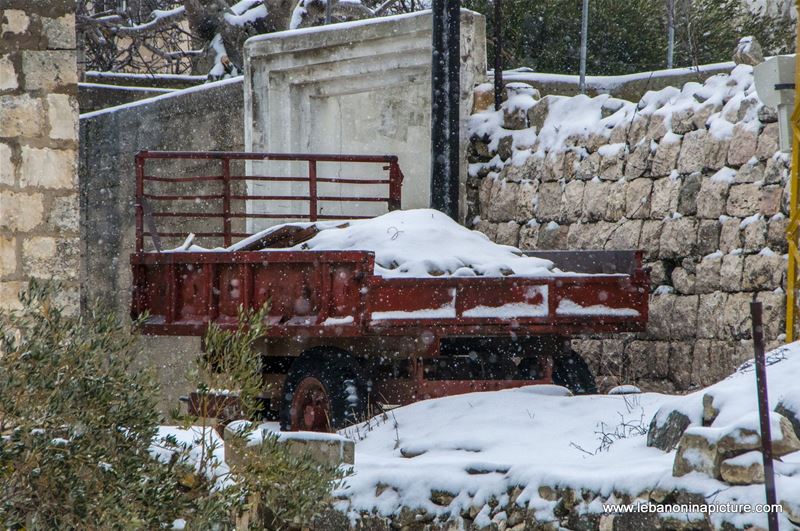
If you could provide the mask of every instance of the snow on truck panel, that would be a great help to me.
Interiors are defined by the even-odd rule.
[[[613,308],[603,305],[582,306],[568,299],[564,299],[559,302],[556,312],[557,315],[597,315],[635,317],[640,315],[637,310],[630,308]]]

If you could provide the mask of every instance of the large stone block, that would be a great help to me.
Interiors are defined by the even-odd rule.
[[[734,126],[733,135],[730,141],[727,160],[730,166],[740,166],[748,162],[755,155],[758,139],[758,130],[749,124],[738,123]]]
[[[57,18],[53,18],[41,17],[40,19],[44,35],[47,39],[47,46],[49,50],[60,49],[76,49],[75,14],[69,13]]]
[[[657,113],[659,114],[651,114],[647,130],[647,137],[655,140],[659,140],[668,133],[667,117],[663,114]]]
[[[734,250],[742,248],[742,238],[740,226],[741,224],[741,219],[735,218],[727,218],[727,217],[721,220],[721,225],[719,241],[719,249],[724,253],[729,253]]]
[[[704,128],[699,130],[689,132],[684,136],[678,160],[677,166],[678,172],[686,174],[701,171],[705,165],[705,153],[707,132]]]
[[[27,282],[21,281],[0,281],[0,309],[9,310],[19,310],[23,307],[19,300],[19,294],[27,287]]]
[[[564,171],[565,151],[551,151],[544,159],[543,164],[542,181],[558,181],[564,178]]]
[[[697,331],[696,335],[698,338],[711,339],[725,337],[724,323],[723,318],[723,310],[727,301],[728,294],[719,290],[711,293],[706,293],[699,295],[698,310]]]
[[[569,226],[565,225],[560,225],[554,222],[550,222],[540,227],[538,235],[538,249],[567,249]]]
[[[700,220],[698,228],[698,234],[697,251],[698,255],[703,256],[710,254],[719,249],[720,227],[720,223],[716,220]]]
[[[514,221],[507,222],[498,224],[497,230],[495,238],[495,242],[502,245],[508,245],[516,247],[518,245],[519,239],[520,225]]]
[[[625,160],[628,154],[626,145],[622,142],[617,144],[609,144],[602,146],[599,150],[601,157],[599,165],[599,175],[601,179],[616,181],[624,175],[624,168]]]
[[[740,254],[727,254],[723,256],[720,271],[720,288],[727,292],[737,292],[741,290],[744,261],[744,257]]]
[[[79,213],[78,194],[75,194],[67,196],[54,198],[50,206],[47,210],[46,221],[49,229],[55,232],[62,233],[77,233],[79,229]]]
[[[9,56],[5,55],[0,58],[0,91],[8,91],[16,89],[18,85],[17,75],[13,64],[11,61]]]
[[[564,188],[563,217],[564,221],[571,223],[578,221],[581,217],[583,212],[583,202],[585,186],[584,181],[574,180],[566,183]]]
[[[729,293],[723,312],[723,329],[727,336],[733,339],[749,339],[751,335],[750,316],[750,310],[749,305],[752,300],[752,294],[745,292]],[[750,355],[752,355],[752,346],[747,346],[750,350]]]
[[[720,281],[720,272],[722,261],[722,253],[716,253],[710,255],[704,256],[698,264],[696,270],[696,275],[695,292],[701,294],[714,292],[719,289]]]
[[[699,193],[702,183],[702,177],[700,173],[695,173],[683,178],[679,194],[677,212],[683,216],[695,216],[697,209],[697,194]]]
[[[43,201],[43,197],[41,193],[35,193],[15,192],[0,190],[0,229],[7,229],[13,232],[19,231],[24,232],[30,231],[36,227],[42,222],[44,210]]]
[[[544,182],[539,185],[538,201],[535,210],[537,220],[542,221],[557,221],[561,219],[562,213],[562,195],[563,189],[561,183],[557,182]]]
[[[697,320],[699,299],[697,295],[675,296],[673,307],[673,313],[670,318],[669,331],[669,335],[671,339],[686,339],[695,337]]]
[[[677,258],[690,256],[695,254],[697,233],[697,220],[691,218],[683,217],[678,219],[670,219],[665,222],[661,235],[659,247],[659,257],[663,259]]]
[[[16,138],[21,137],[35,137],[39,135],[43,127],[43,109],[40,100],[32,98],[26,94],[16,96],[0,96],[0,111],[2,115],[0,122],[0,137]]]
[[[50,138],[58,140],[77,140],[78,118],[78,110],[76,101],[72,96],[61,94],[49,94],[47,97],[48,111],[48,119],[50,126]]]
[[[584,180],[591,180],[598,176],[599,172],[599,167],[601,158],[599,154],[595,152],[586,157],[581,160],[575,173],[576,178]]]
[[[785,262],[783,257],[774,254],[770,255],[755,254],[744,257],[742,288],[747,291],[772,290],[780,287],[785,267]]]
[[[699,339],[694,343],[692,367],[692,384],[699,386],[706,386],[718,381],[728,375],[729,375],[733,365],[730,353],[732,348],[729,342],[723,341],[704,339]]]
[[[615,222],[626,217],[626,194],[630,184],[623,180],[619,180],[611,183],[608,198],[606,209],[605,220]]]
[[[586,182],[583,199],[584,211],[583,219],[587,221],[596,221],[604,218],[607,209],[608,199],[611,183],[594,179]]]
[[[642,220],[623,220],[617,224],[606,245],[606,249],[636,249],[638,248],[642,224]]]
[[[651,171],[652,176],[656,177],[669,175],[676,167],[681,148],[681,137],[677,135],[671,134],[664,137],[659,144],[652,162]]]
[[[695,274],[683,267],[675,267],[672,272],[671,279],[673,287],[679,294],[686,295],[695,293],[695,283],[696,279]]]
[[[647,133],[650,118],[649,115],[638,114],[632,121],[628,130],[628,135],[627,140],[628,144],[632,146],[639,145],[642,139],[644,139]]]
[[[45,148],[40,149],[23,146],[22,151],[22,162],[20,172],[20,186],[28,186],[55,189],[74,189],[77,181],[77,165],[76,154],[74,150],[64,150]]]
[[[681,180],[668,177],[664,177],[653,182],[651,201],[650,214],[650,218],[660,220],[665,218],[677,211],[678,201],[681,184]]]
[[[775,153],[779,151],[779,123],[770,123],[765,126],[759,136],[758,139],[756,151],[756,155],[759,159],[764,160],[771,158]]]
[[[57,51],[22,51],[22,68],[25,78],[25,89],[29,91],[40,90],[47,93],[71,91],[75,89],[78,81],[77,74],[76,55],[74,50],[61,50]]]
[[[519,189],[519,184],[505,181],[497,181],[492,187],[491,198],[488,211],[489,220],[496,222],[501,222],[514,220],[517,212],[517,193]]]
[[[771,216],[781,211],[783,196],[783,187],[776,184],[764,186],[761,190],[761,194],[759,206],[759,211],[762,215]]]
[[[517,191],[515,220],[526,222],[534,217],[535,214],[536,194],[538,190],[538,182],[532,181],[524,181],[519,183],[519,187]]]
[[[755,183],[764,180],[764,164],[759,162],[757,163],[752,163],[751,161],[741,166],[736,173],[735,178],[735,183]]]
[[[691,342],[683,341],[678,342],[671,342],[669,345],[669,379],[674,383],[677,390],[687,390],[691,384],[692,369],[693,363],[693,346]]]
[[[718,170],[725,166],[727,162],[727,157],[730,145],[730,140],[725,138],[719,138],[710,133],[707,135],[705,145],[705,167],[714,170]]]
[[[635,178],[640,177],[649,169],[652,159],[651,144],[649,140],[645,139],[644,141],[637,145],[632,150],[628,157],[625,167],[624,173],[627,178]]]
[[[729,184],[725,182],[717,181],[710,179],[703,179],[696,199],[697,207],[696,216],[707,219],[715,219],[725,213]]]
[[[674,317],[674,307],[677,296],[669,293],[650,295],[649,304],[649,317],[647,329],[649,336],[655,339],[670,339],[670,322]]]
[[[783,254],[788,251],[788,243],[786,239],[786,231],[789,222],[788,218],[781,216],[770,218],[768,223],[767,236],[767,246],[776,253]]]
[[[697,472],[712,478],[719,478],[719,470],[722,458],[712,438],[703,431],[711,429],[695,427],[688,430],[683,434],[678,445],[673,467],[673,476],[681,477],[692,472]]]
[[[538,223],[529,223],[520,227],[518,247],[523,250],[534,250],[538,248],[538,241],[540,226]]]
[[[0,143],[0,184],[11,186],[15,185],[15,169],[12,163],[12,149],[8,144]]]
[[[754,218],[748,218],[742,222],[743,227],[742,231],[743,249],[746,252],[757,252],[764,248],[766,244],[766,231],[767,227],[766,222],[761,216]]]
[[[759,184],[753,183],[751,184],[735,184],[730,187],[726,209],[727,214],[731,216],[746,217],[750,216],[759,211],[760,202],[761,196]]]
[[[2,18],[0,20],[2,23],[0,26],[0,34],[10,33],[20,35],[26,32],[30,23],[30,19],[27,13],[23,10],[11,9],[4,9]]]
[[[656,379],[669,377],[669,343],[661,341],[654,341],[632,340],[625,348],[625,354],[629,364],[627,376],[637,381],[643,379]]]
[[[0,234],[0,278],[15,274],[17,267],[17,261],[16,238],[12,236],[8,237]]]
[[[757,300],[763,303],[763,319],[765,339],[769,341],[776,338],[785,332],[785,320],[786,298],[785,294],[781,289],[757,293]],[[798,434],[800,437],[800,430]]]
[[[653,183],[651,179],[641,178],[629,182],[626,191],[626,216],[630,219],[644,219],[650,217],[651,195]]]
[[[647,259],[652,259],[658,257],[660,253],[660,240],[663,229],[664,223],[663,221],[650,220],[645,220],[642,225],[639,247],[645,251],[645,255]]]
[[[772,157],[767,160],[764,171],[764,180],[765,184],[783,184],[787,182],[789,177],[789,165],[787,161],[784,157]]]

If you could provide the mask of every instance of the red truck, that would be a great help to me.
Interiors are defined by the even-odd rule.
[[[389,210],[400,208],[402,175],[396,157],[384,156],[198,152],[140,152],[136,158],[136,251],[131,257],[133,278],[132,317],[149,314],[143,326],[144,334],[201,336],[211,321],[225,327],[236,327],[239,306],[257,309],[269,303],[268,326],[263,348],[266,417],[279,418],[283,429],[329,431],[364,419],[374,406],[389,407],[425,399],[475,391],[485,391],[556,382],[578,393],[596,392],[595,382],[585,362],[569,348],[569,338],[576,335],[644,331],[648,319],[649,275],[642,265],[642,251],[537,251],[532,253],[575,275],[543,277],[458,277],[390,278],[374,273],[374,255],[366,251],[286,250],[316,234],[314,225],[286,226],[236,250],[162,251],[160,239],[184,236],[185,232],[157,231],[157,220],[200,219],[206,229],[194,235],[231,246],[233,238],[251,234],[242,228],[245,219],[353,219],[359,216],[341,214],[341,205],[385,203]],[[232,169],[238,161],[300,161],[309,168],[304,176],[236,175]],[[287,200],[308,202],[306,212],[288,214],[255,213],[245,205]],[[294,195],[259,195],[243,189],[246,182],[289,182],[305,191]],[[342,184],[371,190],[380,185],[389,191],[386,195],[335,196],[325,190]],[[174,168],[179,162],[219,164],[220,172],[191,177]],[[378,166],[379,177],[340,177],[347,165]],[[218,186],[210,193],[174,192],[175,187],[201,183]],[[155,174],[147,167],[155,161],[168,161],[168,175]],[[320,165],[337,166],[335,178],[318,175]],[[324,214],[330,204],[340,204],[337,216]],[[204,209],[181,209],[177,205],[203,203]],[[145,250],[145,237],[150,237],[155,249]],[[222,207],[210,212],[210,202]]]

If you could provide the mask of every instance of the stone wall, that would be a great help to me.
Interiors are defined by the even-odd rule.
[[[184,150],[243,151],[242,79],[236,78],[137,102],[129,106],[80,115],[80,172],[82,247],[86,258],[83,297],[85,301],[98,301],[115,309],[122,319],[128,319],[130,305],[131,279],[129,256],[134,251],[135,223],[133,202],[135,177],[134,156],[139,150]],[[162,390],[162,410],[167,411],[177,405],[176,398],[187,391],[186,372],[193,356],[200,352],[199,338],[148,337],[144,339],[145,361],[158,369]],[[190,174],[203,175],[203,164],[195,164]],[[166,240],[164,244],[176,246],[179,242]]]
[[[78,189],[76,175],[77,145],[77,82],[74,1],[32,2],[28,0],[5,0],[0,11],[0,129],[0,307],[18,306],[17,294],[30,277],[63,280],[62,300],[73,313],[78,311],[80,258],[78,212]]]
[[[621,383],[636,383],[648,390],[681,391],[718,381],[752,353],[749,302],[754,298],[764,303],[768,345],[777,345],[783,334],[789,156],[778,152],[778,127],[774,110],[764,107],[753,92],[751,67],[741,65],[730,75],[715,76],[702,85],[694,83],[647,94],[636,104],[604,96],[543,97],[530,87],[518,84],[507,86],[508,99],[502,111],[485,110],[472,116],[469,193],[472,222],[494,240],[526,249],[644,249],[652,281],[648,332],[610,338],[591,337],[574,340],[574,347],[585,356],[604,388]],[[490,98],[482,96],[491,87],[481,86],[475,99],[488,109]]]

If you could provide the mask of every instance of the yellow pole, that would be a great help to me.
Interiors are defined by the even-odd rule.
[[[798,176],[800,169],[800,97],[798,97],[798,87],[800,87],[800,65],[797,61],[800,57],[800,52],[796,55],[795,78],[795,100],[792,118],[792,151],[790,185],[790,204],[789,209],[790,219],[787,229],[787,235],[789,251],[787,273],[786,316],[786,342],[792,342],[795,338],[797,311],[797,265],[800,258],[800,251],[798,247],[798,225],[800,225],[800,212],[798,208]],[[798,17],[796,37],[796,52],[800,51],[800,19]],[[800,0],[795,0],[799,11],[800,11]]]

